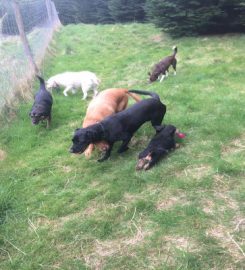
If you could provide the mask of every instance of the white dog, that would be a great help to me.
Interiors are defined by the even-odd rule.
[[[80,72],[67,72],[59,74],[56,75],[48,79],[47,84],[47,88],[50,89],[58,87],[65,87],[63,93],[66,97],[67,96],[67,92],[71,90],[73,94],[74,93],[75,93],[77,89],[81,88],[83,92],[83,100],[87,98],[87,93],[89,90],[93,90],[95,96],[97,95],[98,91],[97,89],[100,82],[100,81],[94,73],[87,71],[82,71]]]

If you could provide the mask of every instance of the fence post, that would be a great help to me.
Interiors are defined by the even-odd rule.
[[[46,6],[49,20],[50,24],[53,22],[52,12],[51,1],[50,0],[46,0]]]
[[[59,18],[58,13],[56,9],[56,7],[53,1],[51,1],[52,19],[53,17],[55,27],[58,28],[62,25]]]
[[[24,25],[20,9],[18,2],[15,0],[13,0],[13,5],[15,16],[16,21],[18,28],[21,40],[22,40],[23,46],[27,57],[31,66],[37,75],[38,73],[39,75],[39,70],[34,60],[29,43],[24,30]]]

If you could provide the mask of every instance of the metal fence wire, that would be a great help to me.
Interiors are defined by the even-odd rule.
[[[60,23],[54,3],[50,0],[1,0],[0,3],[0,114],[4,107],[10,106],[11,102],[16,99],[16,96],[24,96],[28,90],[28,85],[34,76],[43,59],[48,46],[52,38],[53,33],[60,25]],[[27,49],[29,47],[29,55]]]

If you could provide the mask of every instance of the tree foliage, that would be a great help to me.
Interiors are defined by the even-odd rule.
[[[174,36],[221,33],[232,32],[240,32],[245,31],[245,24],[244,20],[245,8],[243,0],[208,0],[204,1],[200,0],[193,0],[189,1],[181,0],[146,0],[146,10],[148,19]]]
[[[92,23],[96,24],[101,23],[122,23],[134,21],[139,22],[149,20],[159,27],[173,36],[195,35],[202,34],[211,34],[233,32],[245,32],[245,0],[154,0],[65,0],[53,0],[58,11],[60,20],[64,25],[72,23]],[[3,32],[9,34],[9,25],[13,23],[12,30],[13,34],[18,32],[13,13],[11,9],[7,12],[8,16],[3,19]],[[30,31],[33,26],[30,27],[28,13],[29,12],[25,5],[27,5],[28,1],[20,0],[25,27],[26,31]],[[9,0],[0,0],[0,17],[4,15],[7,7],[11,6]],[[40,14],[40,10],[35,11],[34,6],[34,13]],[[33,6],[38,2],[34,1]],[[38,21],[34,26],[39,23]]]
[[[60,19],[63,24],[80,22],[85,23],[105,23],[122,22],[137,21],[141,21],[145,20],[145,15],[144,6],[146,0],[69,0],[71,1],[63,0],[54,0],[57,10],[58,10]]]
[[[139,21],[143,21],[145,18],[145,13],[144,9],[145,1],[143,0],[108,0],[108,5],[110,12],[111,15],[115,21],[120,22]]]

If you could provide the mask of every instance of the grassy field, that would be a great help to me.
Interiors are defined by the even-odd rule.
[[[100,89],[115,87],[127,87],[137,89],[149,89],[157,92],[168,108],[164,122],[173,124],[188,135],[179,148],[148,172],[135,172],[137,155],[147,144],[154,132],[149,124],[145,124],[135,135],[127,152],[121,155],[117,154],[115,145],[111,158],[103,163],[97,163],[98,153],[94,153],[89,161],[82,156],[73,156],[68,151],[74,129],[80,127],[89,101],[81,101],[81,92],[66,98],[59,92],[54,92],[53,121],[50,130],[46,130],[44,125],[32,126],[28,115],[32,102],[20,105],[17,117],[9,124],[1,129],[0,142],[0,268],[21,270],[48,269],[103,269],[110,270],[125,269],[174,269],[244,269],[245,235],[245,129],[244,122],[245,116],[244,35],[231,35],[180,39],[172,40],[151,25],[141,24],[103,26],[73,25],[64,27],[56,36],[52,45],[53,56],[46,59],[43,69],[46,78],[62,71],[92,70],[103,80]],[[147,84],[147,73],[155,62],[171,53],[172,45],[178,45],[177,77],[170,71],[169,77],[162,83]]]

